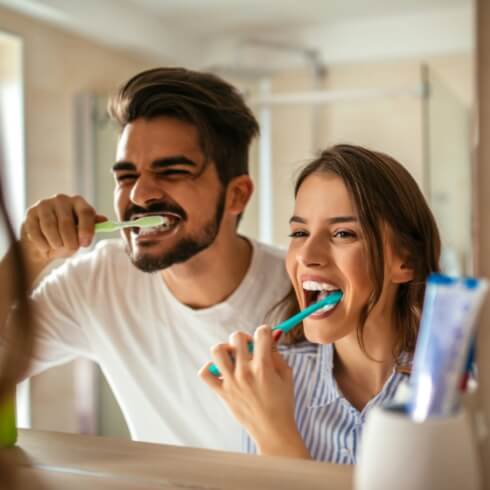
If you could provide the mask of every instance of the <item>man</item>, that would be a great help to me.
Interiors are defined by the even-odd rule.
[[[123,411],[133,438],[137,440],[231,450],[240,450],[240,429],[223,406],[197,376],[198,369],[209,357],[209,347],[225,340],[233,330],[242,329],[251,332],[262,323],[267,312],[287,293],[289,286],[281,252],[237,234],[237,225],[254,188],[248,173],[248,153],[250,142],[258,131],[257,122],[237,91],[229,84],[212,75],[178,68],[161,68],[140,73],[128,81],[110,103],[110,113],[122,127],[113,171],[115,179],[114,203],[118,219],[127,220],[149,215],[163,215],[167,224],[148,230],[134,228],[123,230],[121,240],[104,240],[90,253],[68,260],[46,278],[32,296],[39,325],[34,360],[34,373],[82,355],[97,362],[107,378]],[[53,259],[72,256],[81,246],[89,246],[93,239],[95,223],[104,219],[82,198],[60,195],[39,202],[29,209],[23,226],[21,241],[28,263],[31,282]]]

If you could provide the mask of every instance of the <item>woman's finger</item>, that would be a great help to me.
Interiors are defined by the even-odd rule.
[[[232,376],[234,369],[234,362],[232,357],[234,354],[234,348],[228,344],[224,343],[219,343],[221,344],[217,344],[211,348],[211,355],[212,359],[218,368],[223,378]]]
[[[230,335],[229,340],[230,345],[234,348],[235,352],[235,359],[236,369],[240,370],[244,368],[252,359],[253,355],[249,350],[248,344],[252,341],[252,337],[244,332],[235,332]]]
[[[284,358],[281,353],[276,350],[272,354],[272,362],[276,371],[283,380],[289,380],[292,376],[292,371],[286,360]]]
[[[223,382],[222,379],[215,376],[211,373],[209,369],[213,362],[207,362],[198,372],[198,376],[216,392],[218,393],[221,391]]]
[[[258,327],[254,335],[254,360],[259,363],[265,366],[272,366],[272,354],[275,344],[272,337],[272,332],[271,328],[267,325],[263,325]]]

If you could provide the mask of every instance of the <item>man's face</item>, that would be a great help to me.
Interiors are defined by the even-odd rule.
[[[201,148],[197,128],[187,123],[166,116],[150,120],[139,118],[125,126],[118,143],[116,161],[113,170],[116,182],[114,201],[116,213],[120,220],[128,220],[149,215],[160,215],[166,218],[166,224],[156,228],[145,229],[133,228],[123,230],[122,234],[126,242],[129,255],[134,264],[142,270],[149,272],[160,270],[189,259],[212,244],[219,230],[225,203],[225,190],[220,182],[213,162],[206,162]]]

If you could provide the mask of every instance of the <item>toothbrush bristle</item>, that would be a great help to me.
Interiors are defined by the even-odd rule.
[[[165,220],[162,216],[146,216],[148,217],[144,217],[137,220],[137,223],[139,227],[151,227],[158,226],[163,224]]]

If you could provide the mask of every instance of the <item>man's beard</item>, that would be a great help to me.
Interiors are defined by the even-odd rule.
[[[214,242],[219,231],[224,212],[226,194],[224,190],[220,193],[214,216],[204,227],[201,233],[194,236],[183,237],[171,250],[157,256],[148,254],[144,254],[137,258],[132,257],[131,251],[128,251],[132,263],[140,270],[146,272],[154,272],[165,269],[175,264],[183,263],[207,248]]]

